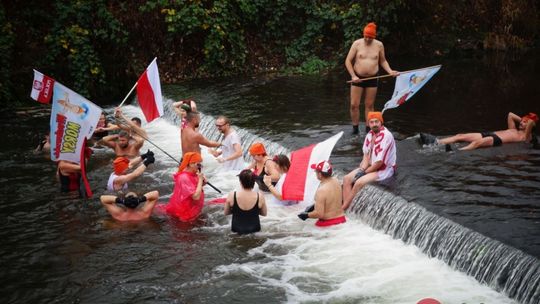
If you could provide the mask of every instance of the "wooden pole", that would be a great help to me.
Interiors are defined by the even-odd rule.
[[[374,79],[376,79],[390,77],[393,75],[388,74],[386,75],[376,76],[364,78],[362,78],[357,81],[354,81],[350,80],[346,82],[348,83],[361,83],[361,81],[369,80]],[[398,75],[402,73],[406,73],[416,71],[433,68],[442,66],[440,65],[436,65],[434,66],[426,67],[422,68],[404,71],[398,72]]]

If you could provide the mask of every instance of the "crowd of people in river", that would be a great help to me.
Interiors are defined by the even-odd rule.
[[[229,193],[224,200],[224,213],[232,216],[232,231],[242,234],[260,231],[261,227],[259,217],[267,215],[267,199],[270,197],[284,205],[295,204],[282,198],[283,182],[291,165],[287,155],[269,156],[263,143],[258,142],[251,145],[248,151],[253,161],[246,166],[243,157],[242,140],[227,117],[219,115],[214,124],[222,136],[220,141],[210,140],[198,131],[201,118],[194,100],[182,100],[171,105],[180,118],[182,158],[178,170],[173,176],[174,189],[168,204],[161,208],[164,212],[187,222],[197,220],[203,208],[205,197],[203,187],[207,183],[202,167],[201,146],[205,146],[221,166],[222,170],[238,172],[239,190]],[[380,65],[389,75],[396,76],[399,72],[392,70],[385,57],[383,44],[376,39],[376,24],[370,23],[364,29],[364,37],[353,43],[346,59],[346,67],[351,77],[351,102],[350,106],[353,134],[359,134],[360,115],[359,111],[360,99],[364,95],[366,135],[362,147],[363,156],[358,166],[344,176],[341,182],[334,176],[332,164],[328,161],[310,164],[321,184],[315,194],[314,203],[297,216],[302,220],[310,218],[317,219],[316,226],[330,226],[346,222],[345,214],[357,193],[367,184],[384,181],[392,177],[396,169],[396,145],[392,133],[385,127],[382,113],[375,111],[373,106],[377,89],[377,79],[361,80],[377,75]],[[113,112],[116,119],[114,124],[107,121],[103,113],[90,144],[110,148],[115,152],[115,158],[112,162],[112,171],[106,185],[108,190],[115,193],[121,191],[127,194],[102,195],[100,201],[114,219],[122,221],[134,221],[148,218],[156,206],[159,196],[157,190],[140,195],[129,189],[128,183],[142,175],[155,160],[154,153],[150,150],[141,154],[141,149],[148,136],[137,117],[128,119],[119,107]],[[509,112],[507,119],[507,129],[493,132],[460,134],[446,138],[438,139],[428,134],[419,135],[423,144],[439,144],[446,145],[456,142],[469,142],[461,150],[470,150],[483,147],[499,146],[505,143],[530,141],[537,138],[532,133],[538,119],[536,114],[530,113],[522,117]],[[57,164],[57,175],[63,192],[81,191],[81,168],[79,164],[61,160]],[[36,148],[42,150],[51,149],[47,139]],[[87,159],[91,154],[91,150],[87,149]]]

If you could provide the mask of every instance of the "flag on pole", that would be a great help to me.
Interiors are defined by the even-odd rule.
[[[31,98],[41,103],[50,104],[51,99],[53,91],[54,81],[55,80],[44,74],[36,70],[32,70],[34,71],[34,77],[32,89],[30,94]]]
[[[86,138],[91,138],[101,115],[102,109],[70,89],[55,81],[51,113],[50,124],[51,160],[55,161],[60,160],[65,160],[80,164],[80,156],[83,151],[83,144]]]
[[[340,132],[324,141],[295,151],[291,153],[291,165],[284,181],[282,192],[283,200],[301,201],[305,201],[309,203],[313,203],[316,191],[320,182],[317,178],[314,170],[310,168],[310,165],[314,163],[318,163],[324,160],[328,161],[331,153],[335,145],[344,133]]]
[[[395,88],[391,99],[387,101],[382,112],[386,111],[385,110],[397,107],[404,103],[408,100],[430,80],[432,76],[440,70],[441,65],[436,66],[404,72],[403,72],[398,75],[396,79]]]
[[[149,122],[163,115],[163,107],[159,73],[156,61],[157,58],[154,59],[144,72],[140,77],[136,84],[137,95],[140,107],[145,117],[147,122]]]

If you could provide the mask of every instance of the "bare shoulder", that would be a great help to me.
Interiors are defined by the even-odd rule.
[[[379,48],[384,48],[384,46],[382,42],[378,40],[375,39],[373,42],[375,46],[377,46]]]

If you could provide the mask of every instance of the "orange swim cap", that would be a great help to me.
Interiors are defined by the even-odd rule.
[[[369,38],[373,38],[373,40],[376,36],[376,25],[374,22],[370,22],[364,27],[363,36]]]
[[[535,122],[536,123],[539,119],[537,115],[537,114],[531,112],[524,116],[522,118],[523,121],[526,122],[529,120],[531,120]]]
[[[178,172],[180,172],[184,170],[189,164],[195,163],[202,162],[202,156],[197,152],[187,152],[187,153],[183,155],[182,161],[178,169]]]
[[[113,162],[114,173],[118,175],[122,174],[122,173],[128,168],[130,160],[124,157],[117,157]]]
[[[383,116],[382,117],[382,112],[369,112],[368,115],[368,122],[372,119],[377,119],[382,123],[384,123]]]
[[[261,143],[257,143],[259,142],[252,144],[250,148],[249,149],[249,153],[252,155],[266,155],[266,151],[264,145]]]

